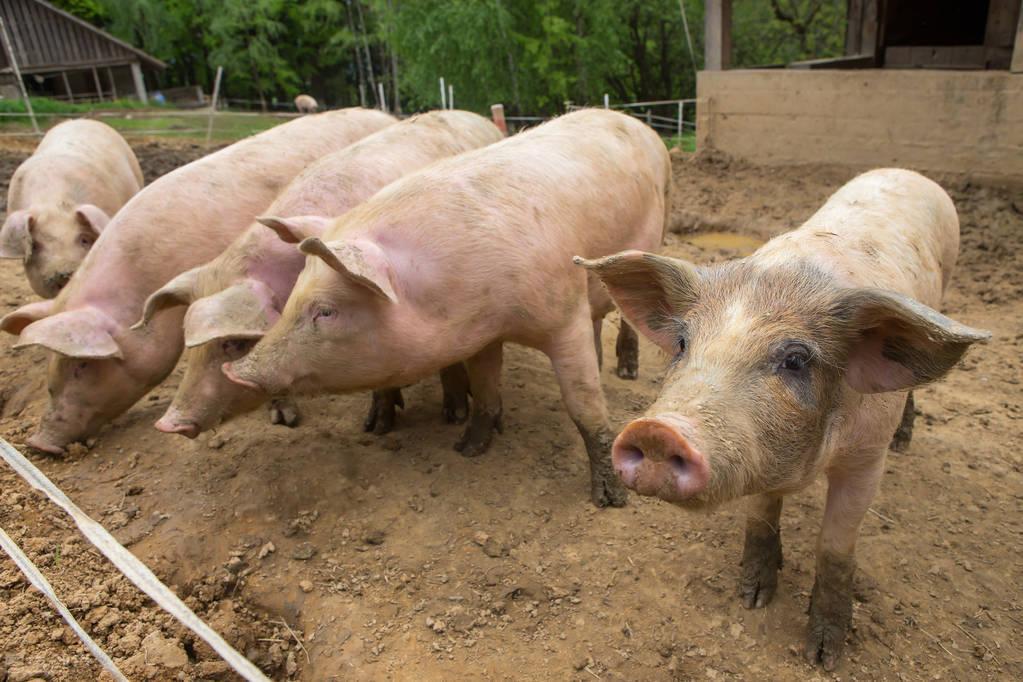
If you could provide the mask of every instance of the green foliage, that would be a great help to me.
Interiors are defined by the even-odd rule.
[[[136,99],[122,99],[100,103],[88,104],[74,104],[44,97],[30,97],[34,112],[38,114],[84,114],[96,111],[116,109],[140,109],[144,106]],[[0,113],[28,113],[24,103],[19,97],[18,99],[0,99]]]
[[[59,4],[169,62],[160,85],[198,83],[210,91],[216,65],[225,66],[224,92],[231,98],[289,99],[306,91],[328,106],[358,104],[361,91],[370,107],[377,104],[376,85],[382,82],[390,105],[398,94],[406,111],[439,106],[439,76],[454,86],[456,106],[482,111],[494,102],[503,101],[511,115],[560,112],[565,101],[595,104],[608,92],[614,101],[671,99],[695,95],[695,70],[702,65],[704,0],[684,0],[697,64],[693,65],[682,24],[679,0],[302,0],[63,0]],[[738,67],[773,64],[842,54],[846,0],[733,0],[733,65]]]

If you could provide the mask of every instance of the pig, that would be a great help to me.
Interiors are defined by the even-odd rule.
[[[228,378],[256,392],[272,395],[288,390],[341,392],[405,385],[456,362],[466,361],[472,398],[470,420],[455,447],[467,456],[482,454],[502,425],[500,377],[504,341],[519,343],[543,351],[552,362],[566,407],[582,436],[590,462],[592,501],[598,506],[625,504],[625,491],[610,469],[612,434],[600,382],[596,329],[613,305],[600,283],[572,265],[571,254],[606,255],[624,248],[659,249],[663,236],[671,175],[666,146],[650,128],[626,115],[604,110],[583,109],[482,149],[439,162],[390,184],[365,203],[335,220],[320,237],[307,237],[298,244],[308,260],[278,320],[246,356],[223,365]]]
[[[987,340],[990,334],[960,324],[936,312],[955,266],[959,240],[958,216],[951,199],[935,182],[909,170],[881,169],[862,174],[843,186],[800,228],[772,239],[748,258],[708,267],[634,250],[580,263],[601,279],[628,321],[672,358],[658,398],[643,417],[630,422],[615,439],[612,457],[615,470],[629,489],[691,509],[709,509],[737,497],[749,496],[739,596],[746,609],[764,607],[773,597],[782,560],[780,518],[783,496],[804,488],[823,473],[828,482],[827,500],[817,545],[816,568],[805,646],[806,659],[831,671],[839,660],[851,621],[855,546],[860,526],[882,478],[888,443],[902,416],[907,391],[942,378],[974,343]]]
[[[307,114],[316,113],[318,110],[318,103],[312,96],[305,94],[299,94],[294,101],[295,106],[298,112],[302,114]]]
[[[43,298],[54,298],[71,277],[110,219],[144,184],[143,174],[131,147],[112,127],[98,121],[82,119],[61,123],[49,130],[31,156],[18,167],[10,182],[7,205],[8,215],[0,231],[0,258],[19,259],[23,261],[26,276],[33,291]]]
[[[160,310],[179,305],[189,306],[185,316],[186,372],[169,409],[156,425],[157,430],[192,437],[251,407],[246,401],[259,400],[258,395],[228,381],[221,371],[222,363],[242,357],[278,317],[305,262],[305,255],[294,246],[304,238],[321,235],[330,218],[341,215],[369,198],[385,185],[436,160],[499,141],[503,136],[491,122],[471,112],[448,110],[414,116],[367,137],[345,149],[322,158],[297,176],[267,210],[268,215],[251,226],[212,262],[185,272],[151,295],[144,306],[143,324]],[[464,421],[468,412],[467,380],[460,365],[441,372],[445,393],[445,415],[449,421]],[[365,426],[382,434],[393,425],[395,405],[403,404],[398,390],[376,396]],[[271,420],[280,423],[298,418],[294,408],[273,407]]]
[[[182,311],[175,308],[155,317],[143,330],[131,330],[147,297],[170,278],[215,257],[267,207],[283,187],[308,164],[326,154],[342,148],[394,122],[393,117],[378,111],[351,109],[299,118],[241,141],[169,173],[142,190],[115,215],[66,288],[54,300],[25,305],[0,320],[0,329],[20,336],[15,347],[40,346],[51,351],[47,379],[51,400],[36,433],[28,439],[29,446],[57,454],[67,444],[94,435],[104,424],[123,412],[171,372],[183,348]]]

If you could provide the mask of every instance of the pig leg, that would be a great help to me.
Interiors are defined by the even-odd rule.
[[[828,472],[829,485],[823,521],[817,545],[816,576],[810,604],[805,656],[811,664],[820,663],[828,672],[834,669],[841,655],[852,617],[853,577],[856,563],[854,553],[861,523],[875,494],[882,476],[887,446],[875,452],[852,453],[844,462],[855,462],[854,467],[836,468]]]
[[[903,453],[908,451],[912,437],[915,418],[915,405],[912,391],[908,393],[902,418],[900,424],[893,437],[889,448],[895,452]]]
[[[464,363],[458,363],[444,368],[439,372],[443,391],[443,415],[446,423],[460,424],[465,422],[469,414],[469,377]]]
[[[598,507],[624,506],[627,496],[626,490],[614,472],[611,461],[611,448],[615,435],[610,426],[604,397],[600,383],[600,373],[593,347],[593,329],[589,319],[581,319],[557,337],[549,347],[544,349],[551,361],[558,380],[563,400],[584,441],[590,464],[592,502]]]
[[[748,507],[742,563],[742,574],[740,586],[740,597],[746,609],[765,607],[772,599],[777,586],[777,576],[782,563],[782,549],[780,531],[780,520],[783,498],[779,495],[761,494],[751,497]]]
[[[271,401],[269,409],[271,423],[277,425],[282,425],[292,428],[298,425],[300,418],[300,413],[294,401],[289,398],[278,398]]]
[[[594,345],[596,352],[598,366],[598,370],[602,369],[603,365],[602,331],[603,325],[603,318],[602,317],[593,320]]]
[[[626,321],[622,319],[618,337],[616,343],[616,353],[618,364],[616,372],[618,377],[628,380],[634,380],[638,378],[639,358],[639,344],[638,335]]]
[[[379,389],[372,393],[371,405],[363,426],[365,432],[372,432],[377,435],[383,435],[393,430],[396,416],[396,407],[404,408],[405,406],[400,388]]]
[[[489,447],[495,430],[499,433],[503,431],[500,381],[503,358],[503,344],[499,341],[489,345],[466,361],[471,392],[473,397],[471,414],[465,431],[453,448],[468,458],[483,454]]]

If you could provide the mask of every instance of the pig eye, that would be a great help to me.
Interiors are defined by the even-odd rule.
[[[86,248],[90,248],[94,242],[94,240],[91,236],[85,235],[81,235],[79,238],[80,245]]]
[[[810,362],[810,353],[808,349],[800,345],[795,345],[787,348],[779,369],[790,372],[802,372]]]
[[[680,356],[684,355],[687,349],[687,342],[685,336],[679,338],[678,343],[677,355]]]
[[[315,311],[314,316],[314,320],[327,319],[332,317],[337,313],[334,309],[328,306],[319,306]]]
[[[254,341],[249,339],[229,339],[221,342],[221,348],[223,353],[232,360],[240,357],[249,351],[254,343]]]

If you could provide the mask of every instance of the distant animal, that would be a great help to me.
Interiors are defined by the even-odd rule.
[[[144,184],[142,171],[131,148],[120,134],[109,126],[98,121],[81,119],[60,123],[46,134],[32,155],[18,167],[11,179],[7,205],[8,214],[0,232],[0,258],[22,259],[30,287],[43,298],[54,298],[74,273],[109,220]]]
[[[294,99],[295,106],[299,113],[303,114],[316,113],[318,110],[318,102],[311,96],[304,94],[300,94]]]

